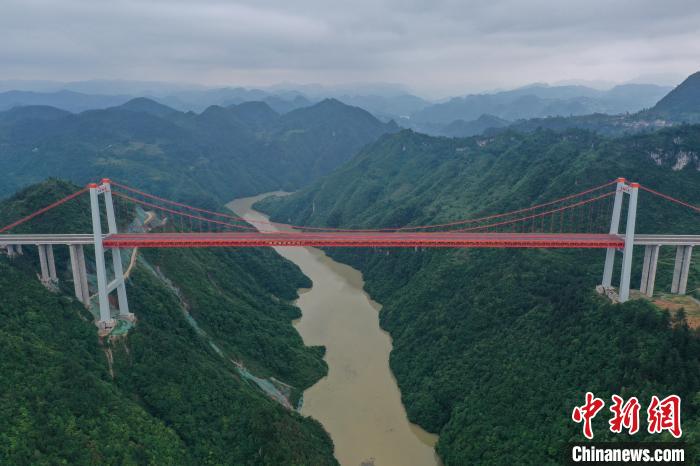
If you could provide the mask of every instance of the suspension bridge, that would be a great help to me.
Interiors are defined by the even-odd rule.
[[[260,247],[447,248],[553,248],[606,249],[606,255],[601,284],[604,293],[621,303],[629,300],[633,250],[635,245],[645,247],[640,291],[648,296],[653,294],[659,251],[662,246],[676,247],[676,255],[671,293],[685,294],[693,247],[700,244],[700,235],[661,235],[639,234],[635,231],[639,190],[700,215],[700,208],[637,183],[628,183],[623,177],[613,181],[573,194],[528,207],[507,212],[437,224],[360,229],[320,227],[246,220],[231,213],[213,211],[174,201],[107,179],[94,183],[9,224],[0,229],[0,245],[11,258],[23,253],[23,246],[37,247],[40,268],[40,279],[48,288],[55,288],[57,277],[53,247],[59,245],[68,246],[75,297],[89,308],[91,300],[84,249],[85,245],[94,248],[97,303],[99,309],[98,328],[106,335],[115,325],[109,295],[116,290],[117,297],[115,305],[118,319],[133,319],[128,305],[121,250],[137,248]],[[89,194],[92,232],[81,234],[44,234],[13,232],[30,230],[32,220],[85,194]],[[117,220],[130,215],[120,210],[138,208],[158,219],[151,227],[119,232]],[[617,252],[623,252],[619,286],[616,291],[611,284]],[[624,233],[619,233],[624,199],[628,198]],[[102,231],[101,196],[105,207],[107,231]],[[106,250],[111,252],[112,271],[108,276]]]

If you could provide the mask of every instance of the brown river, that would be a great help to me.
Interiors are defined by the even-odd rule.
[[[329,433],[335,445],[335,456],[343,466],[428,466],[441,464],[433,448],[438,438],[408,421],[396,382],[389,367],[389,354],[392,348],[391,337],[380,328],[378,318],[379,304],[373,301],[363,290],[363,278],[359,271],[331,259],[317,248],[278,247],[275,251],[299,266],[302,272],[313,281],[311,290],[300,290],[300,297],[296,303],[302,312],[302,317],[294,323],[306,345],[323,345],[326,349],[325,359],[329,368],[328,375],[304,392],[302,413],[318,420]],[[237,199],[227,205],[231,210],[250,221],[267,221],[268,217],[250,208],[255,202],[274,193],[268,193],[253,197]],[[260,231],[277,231],[281,229],[271,225],[253,223]]]

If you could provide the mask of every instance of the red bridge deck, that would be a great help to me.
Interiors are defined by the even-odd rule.
[[[427,233],[395,232],[306,232],[292,231],[290,232],[237,232],[215,233],[165,233],[117,234],[106,237],[104,241],[104,247],[129,248],[133,247],[156,248],[229,247],[265,247],[280,246],[309,247],[401,247],[446,248],[622,248],[625,240],[620,236],[604,234],[482,233],[438,232]]]

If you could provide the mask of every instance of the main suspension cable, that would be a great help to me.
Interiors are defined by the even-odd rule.
[[[352,232],[382,232],[424,230],[436,228],[442,228],[481,222],[518,214],[535,210],[558,203],[581,197],[609,186],[618,182],[614,180],[587,190],[533,206],[508,212],[471,219],[466,219],[445,223],[429,225],[394,227],[387,227],[375,229],[361,229],[306,226],[260,220],[246,219],[241,217],[213,211],[196,207],[170,200],[139,190],[111,180],[113,185],[151,199],[185,209],[191,210],[210,215],[226,218],[231,220],[253,224],[274,225],[300,230],[325,231]]]
[[[45,207],[40,209],[35,212],[24,217],[0,229],[0,233],[7,231],[32,219],[69,201],[88,191],[88,188],[83,188]]]
[[[660,197],[670,201],[689,208],[696,212],[700,213],[700,207],[690,204],[670,196],[659,192],[647,187],[643,185],[640,185],[639,188]]]

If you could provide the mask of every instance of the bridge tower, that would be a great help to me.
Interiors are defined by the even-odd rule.
[[[626,184],[625,178],[618,178],[617,181],[610,229],[609,233],[616,236],[619,232],[619,228],[624,194],[630,195],[628,206],[625,233],[625,242],[623,253],[622,266],[620,284],[618,292],[619,298],[619,302],[626,302],[629,298],[631,271],[633,252],[635,230],[639,183],[634,183]],[[604,289],[610,289],[612,286],[612,277],[615,259],[616,248],[608,248],[606,252],[606,257],[603,275],[602,285]]]
[[[98,288],[99,316],[98,326],[100,330],[107,333],[116,325],[116,321],[111,316],[109,294],[116,289],[119,312],[119,318],[133,320],[133,315],[129,311],[120,250],[116,248],[111,248],[114,279],[108,283],[102,230],[99,194],[104,196],[108,230],[109,234],[117,234],[117,227],[109,179],[102,179],[100,185],[93,183],[88,185],[90,195],[95,254],[96,272]]]

